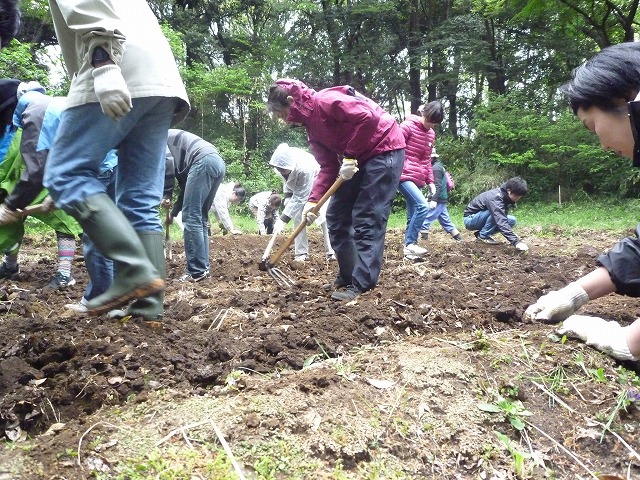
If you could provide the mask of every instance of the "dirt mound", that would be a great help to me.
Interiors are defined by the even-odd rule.
[[[336,263],[323,258],[321,237],[315,232],[310,236],[312,256],[302,267],[296,267],[289,253],[278,266],[297,283],[290,289],[279,288],[273,279],[257,267],[268,238],[248,235],[211,238],[211,279],[200,283],[182,283],[177,280],[184,272],[184,256],[181,243],[174,243],[174,257],[168,266],[165,320],[157,323],[78,316],[63,307],[80,298],[87,280],[80,260],[73,267],[78,284],[61,293],[42,290],[54,267],[51,261],[35,259],[44,252],[29,244],[21,254],[21,275],[0,285],[0,426],[11,441],[39,435],[59,423],[66,423],[65,433],[54,438],[74,445],[87,427],[87,418],[101,409],[134,401],[139,405],[156,398],[156,392],[187,392],[203,399],[230,386],[242,374],[242,391],[250,384],[254,396],[275,392],[297,412],[295,419],[273,414],[265,427],[265,411],[240,408],[242,420],[232,421],[235,441],[245,440],[281,428],[289,433],[310,430],[299,425],[303,416],[314,410],[311,398],[325,395],[342,408],[366,408],[362,399],[386,394],[368,381],[386,362],[395,369],[394,382],[413,395],[423,423],[438,424],[441,412],[446,411],[448,426],[440,425],[431,433],[442,451],[458,452],[458,464],[436,465],[397,432],[387,438],[392,455],[408,464],[406,473],[424,478],[430,468],[436,478],[447,478],[444,472],[478,472],[477,442],[482,438],[484,413],[470,406],[478,402],[478,391],[461,392],[491,375],[476,343],[484,335],[497,338],[531,334],[544,343],[550,327],[522,324],[523,310],[545,291],[562,286],[594,268],[594,256],[615,241],[609,236],[590,232],[589,237],[530,238],[531,252],[523,256],[506,244],[495,247],[473,241],[455,242],[441,232],[432,233],[427,261],[416,263],[402,259],[402,234],[389,232],[380,286],[349,303],[334,303],[327,288],[335,276]],[[322,460],[340,458],[345,469],[353,469],[359,462],[370,462],[375,428],[368,432],[356,429],[350,433],[362,436],[358,448],[336,444],[321,436],[304,447]],[[629,323],[640,314],[640,300],[612,296],[589,303],[581,312]],[[335,366],[303,370],[303,366],[342,357],[372,348],[371,363],[345,385],[344,374],[336,375]],[[618,469],[619,456],[608,461],[610,444],[593,442],[590,447],[597,464]],[[572,352],[559,350],[556,358],[540,358],[550,366],[576,363]],[[565,427],[537,413],[536,422],[547,422],[551,435],[561,440]],[[499,372],[490,381],[501,387],[516,384],[515,377]],[[59,469],[69,479],[69,468],[50,466],[46,479]],[[637,435],[640,412],[636,409],[630,421]],[[296,375],[272,378],[274,372],[301,371]],[[465,427],[472,434],[455,439]],[[512,345],[512,360],[522,353]],[[549,397],[537,398],[543,410]],[[456,354],[464,354],[464,362],[455,363]],[[241,404],[241,395],[230,403]],[[446,408],[439,401],[447,397]]]

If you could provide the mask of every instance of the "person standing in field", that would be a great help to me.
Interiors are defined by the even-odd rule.
[[[303,212],[311,224],[317,217],[311,211],[339,176],[349,181],[339,187],[333,196],[327,211],[327,220],[332,247],[334,248],[339,270],[334,285],[336,289],[331,296],[334,300],[352,300],[377,285],[382,265],[386,229],[393,199],[396,193],[405,157],[405,141],[399,126],[395,119],[374,101],[358,93],[351,86],[337,86],[315,92],[301,81],[290,79],[279,79],[270,87],[267,104],[272,115],[291,125],[305,126],[312,154],[321,167]]]
[[[66,105],[45,171],[44,182],[57,206],[74,217],[99,251],[114,262],[114,280],[108,290],[87,302],[88,314],[100,314],[132,302],[126,310],[127,315],[151,319],[162,319],[165,269],[163,234],[158,208],[162,199],[167,135],[170,126],[185,117],[189,110],[188,97],[168,42],[147,2],[143,0],[114,1],[70,0],[49,0],[51,16],[66,68],[72,79]],[[104,183],[99,179],[100,165],[109,151],[117,147],[119,160],[116,183],[117,207],[106,192]]]
[[[559,334],[577,338],[619,360],[640,360],[640,318],[627,326],[595,316],[575,315],[575,312],[590,301],[612,293],[633,297],[640,297],[640,223],[635,236],[623,239],[608,251],[597,258],[597,268],[559,290],[553,290],[542,296],[525,310],[525,319],[550,323],[563,322],[557,330]],[[597,135],[604,150],[612,150],[618,155],[632,159],[634,167],[640,168],[640,42],[627,42],[605,48],[581,66],[574,70],[572,79],[561,88],[573,111],[586,128]]]
[[[311,154],[302,149],[283,143],[276,148],[269,163],[283,180],[284,200],[285,205],[283,211],[275,222],[273,232],[279,234],[287,223],[293,218],[294,222],[294,229],[298,227],[303,218],[302,211],[307,202],[315,180],[320,170],[319,164]],[[294,261],[303,262],[308,259],[308,241],[307,230],[305,227],[294,240]],[[334,254],[330,241],[328,230],[326,222],[322,221],[321,226],[323,233],[326,258],[332,258]],[[321,210],[324,214],[329,205],[325,203]],[[316,223],[322,220],[322,215],[315,219]]]
[[[434,194],[430,195],[429,206],[429,211],[421,227],[421,239],[427,240],[429,235],[430,226],[433,221],[437,220],[446,232],[456,241],[461,241],[462,237],[450,218],[447,207],[449,191],[445,168],[440,160],[440,156],[434,147],[431,153],[431,160],[436,189]]]
[[[407,214],[407,222],[403,253],[405,258],[412,260],[420,259],[428,252],[417,244],[420,230],[429,210],[429,204],[422,193],[422,189],[427,185],[431,196],[436,193],[436,188],[431,163],[431,153],[435,142],[436,134],[433,128],[443,121],[443,108],[440,102],[434,101],[420,107],[418,111],[419,115],[410,115],[400,126],[406,142],[406,155],[398,189],[405,199]]]
[[[179,280],[184,281],[199,282],[210,276],[209,269],[209,211],[226,172],[226,166],[215,146],[192,133],[176,129],[169,129],[168,141],[164,196],[162,207],[170,208],[176,179],[180,187],[180,192],[171,211],[169,222],[181,211],[184,228],[184,242],[186,261],[186,272]]]

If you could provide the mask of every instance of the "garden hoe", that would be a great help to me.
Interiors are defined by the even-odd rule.
[[[278,284],[282,287],[288,288],[294,285],[294,281],[275,266],[284,252],[288,249],[295,239],[307,225],[306,216],[303,216],[301,222],[278,250],[274,254],[269,257],[270,252],[275,242],[276,235],[274,234],[265,251],[262,259],[259,265],[259,269],[263,271],[267,271],[271,277],[275,279]],[[310,211],[317,215],[320,209],[340,186],[344,181],[342,177],[338,178]]]

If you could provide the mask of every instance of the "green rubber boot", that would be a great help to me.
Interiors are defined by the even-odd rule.
[[[125,316],[141,317],[145,320],[161,320],[164,312],[164,291],[160,291],[146,297],[135,300],[124,312]],[[138,235],[152,263],[158,271],[162,279],[166,279],[166,265],[164,255],[164,236],[162,232],[138,232]]]
[[[99,315],[126,304],[135,299],[149,296],[164,290],[165,282],[150,260],[144,246],[136,232],[123,214],[107,194],[98,194],[89,197],[75,208],[72,214],[80,224],[102,254],[114,262],[114,280],[112,285],[107,291],[87,302],[88,314]]]

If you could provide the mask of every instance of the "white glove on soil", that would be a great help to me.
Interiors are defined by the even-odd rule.
[[[428,185],[428,189],[430,193],[430,197],[431,196],[435,195],[436,191],[436,187],[434,183],[429,183]]]
[[[339,175],[345,180],[349,180],[358,172],[357,161],[356,159],[348,158],[343,158],[342,165],[339,171]]]
[[[560,290],[551,292],[540,297],[535,304],[529,306],[526,310],[524,315],[525,319],[542,321],[546,323],[556,323],[574,314],[576,310],[588,302],[589,298],[587,294],[583,288],[574,281]]]
[[[119,66],[110,64],[93,69],[92,73],[94,80],[94,89],[100,103],[103,112],[112,119],[115,120],[125,116],[132,108],[131,97],[129,90],[123,77]]]
[[[307,202],[303,208],[302,216],[306,218],[307,224],[309,225],[313,224],[318,217],[318,214],[315,213],[311,211],[316,205],[316,203],[314,202]]]
[[[595,317],[578,315],[573,315],[564,320],[563,325],[556,330],[558,334],[578,338],[586,343],[616,359],[623,360],[639,360],[630,353],[627,343],[626,336],[626,327],[621,327],[616,321],[607,321],[599,317]]]
[[[517,250],[522,252],[526,252],[530,249],[529,248],[524,242],[519,241],[514,245]]]
[[[273,232],[274,235],[279,235],[283,230],[285,226],[285,223],[279,218],[278,217],[274,223]]]
[[[0,205],[0,225],[5,225],[19,221],[22,218],[19,212],[12,210],[4,203]]]

